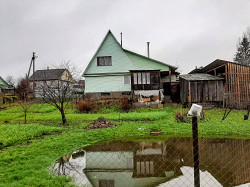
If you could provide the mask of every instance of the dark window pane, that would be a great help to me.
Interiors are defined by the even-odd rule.
[[[101,57],[97,57],[97,66],[112,66],[112,60],[111,56],[105,56]]]
[[[101,93],[101,96],[110,96],[110,93]]]

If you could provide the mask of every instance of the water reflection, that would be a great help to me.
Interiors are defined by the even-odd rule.
[[[54,166],[53,169],[57,174],[69,176],[73,178],[74,184],[79,185],[106,187],[121,186],[179,186],[188,186],[193,185],[193,174],[192,141],[188,138],[173,138],[163,142],[136,142],[132,141],[126,142],[112,142],[99,145],[91,146],[60,158]],[[199,139],[200,154],[201,186],[235,186],[245,184],[250,182],[250,140],[210,139]]]

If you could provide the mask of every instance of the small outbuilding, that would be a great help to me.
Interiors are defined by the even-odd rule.
[[[198,74],[194,74],[180,75],[179,79],[180,81],[180,96],[181,102],[182,104],[191,103],[199,103],[214,102],[219,103],[219,102],[223,103],[224,85],[224,78],[217,77],[209,74],[197,73]]]

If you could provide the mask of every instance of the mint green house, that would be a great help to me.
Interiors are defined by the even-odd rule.
[[[150,101],[150,98],[159,101],[163,99],[165,95],[170,97],[171,93],[171,83],[176,81],[177,73],[175,72],[176,68],[167,64],[133,52],[122,48],[110,30],[109,30],[99,47],[86,68],[83,75],[85,78],[85,96],[93,100],[112,98],[117,98],[138,96],[143,101]]]
[[[9,85],[0,75],[0,94],[4,93],[5,94],[13,94],[14,92],[14,86]]]

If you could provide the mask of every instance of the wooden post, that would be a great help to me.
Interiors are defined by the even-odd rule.
[[[244,117],[244,120],[248,120],[250,112],[250,105],[248,105],[247,108],[248,112],[247,113]]]
[[[194,187],[200,187],[200,181],[199,164],[199,154],[198,137],[198,130],[197,117],[192,117],[192,125],[193,141],[193,152],[194,168]]]

